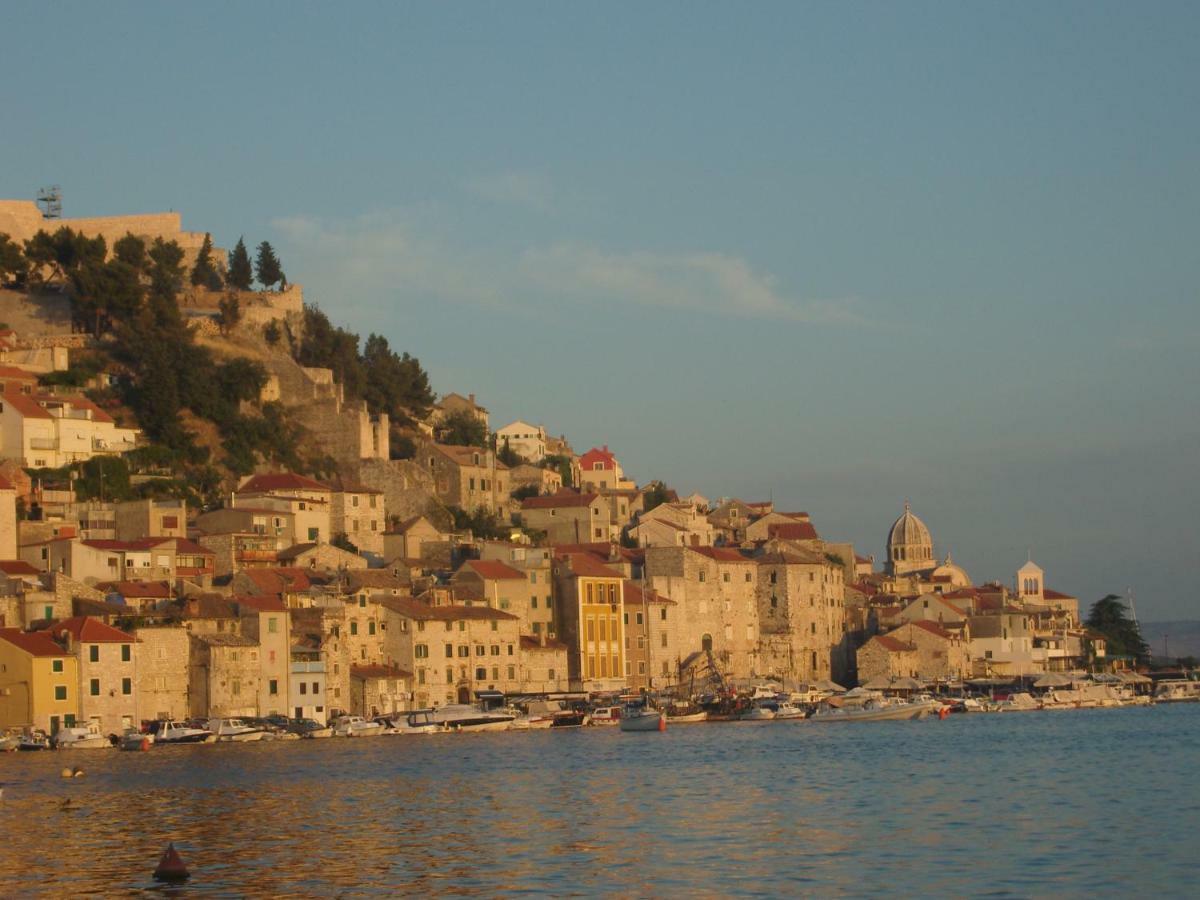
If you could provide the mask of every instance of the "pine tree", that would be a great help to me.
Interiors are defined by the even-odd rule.
[[[257,257],[255,265],[258,281],[267,289],[280,282],[284,277],[280,262],[269,242],[264,241],[257,247]]]
[[[212,262],[212,246],[211,235],[206,233],[204,241],[198,254],[196,262],[191,272],[190,281],[193,286],[202,286],[210,290],[219,290],[222,286],[222,280],[220,274]]]
[[[229,253],[227,281],[230,287],[242,290],[250,290],[253,275],[251,263],[242,236],[233,250]]]

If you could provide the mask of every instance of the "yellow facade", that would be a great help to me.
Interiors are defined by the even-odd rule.
[[[74,724],[79,715],[77,660],[64,652],[62,656],[36,656],[0,637],[0,728],[31,725],[52,734],[60,727]]]
[[[578,579],[581,666],[582,676],[586,683],[616,681],[620,684],[601,684],[596,687],[602,690],[624,687],[625,679],[623,604],[623,586],[621,577],[607,578],[583,576]]]

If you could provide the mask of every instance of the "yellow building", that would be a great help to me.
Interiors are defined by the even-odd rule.
[[[60,727],[74,725],[79,715],[77,660],[45,632],[23,632],[17,629],[0,629],[0,728],[31,725],[53,735]]]
[[[558,636],[569,646],[568,669],[572,689],[596,692],[623,690],[626,686],[623,574],[589,553],[568,553],[557,557],[555,565],[555,575],[559,593],[559,607],[562,626]]]

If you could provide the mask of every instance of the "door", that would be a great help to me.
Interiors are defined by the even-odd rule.
[[[294,707],[294,718],[301,719],[299,718],[304,718],[303,711],[303,707]]]
[[[60,720],[59,716],[51,716],[50,721],[50,732],[51,736],[56,734],[60,727]]]
[[[470,702],[470,691],[466,686],[458,688],[458,702],[461,704],[466,704]]]

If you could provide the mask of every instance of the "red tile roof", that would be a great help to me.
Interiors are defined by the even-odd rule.
[[[243,575],[253,582],[258,588],[266,593],[279,593],[286,590],[297,591],[303,591],[311,587],[312,583],[304,569],[292,567],[279,567],[277,568],[245,569],[239,574]]]
[[[754,561],[746,557],[738,549],[723,547],[689,546],[689,550],[719,562],[753,563]]]
[[[561,554],[556,557],[568,563],[570,576],[581,577],[624,578],[623,573],[607,565],[604,561],[590,553],[581,553],[577,554]]]
[[[543,647],[538,636],[521,635],[520,639],[520,643],[523,650],[527,651],[532,650],[562,651],[570,649],[565,642],[555,639],[547,638]]]
[[[643,590],[640,583],[625,579],[623,593],[624,604],[643,605],[645,598],[650,604],[676,605],[675,601],[651,589]]]
[[[915,620],[910,623],[912,626],[920,628],[936,636],[946,639],[950,639],[952,635],[938,624],[934,622],[926,620]]]
[[[768,536],[786,540],[818,540],[819,536],[814,526],[808,522],[797,522],[793,523],[772,523],[767,526]]]
[[[876,635],[873,639],[890,652],[909,652],[916,649],[914,645],[905,643],[886,635]]]
[[[237,493],[268,493],[293,490],[328,492],[332,492],[332,488],[324,483],[293,473],[286,472],[280,473],[255,475],[241,485],[238,489]]]
[[[0,572],[11,577],[27,576],[39,574],[39,570],[23,560],[2,560],[0,563]]]
[[[39,657],[64,657],[69,655],[63,647],[56,643],[46,631],[34,632],[23,632],[15,628],[0,628],[0,638],[19,648],[32,656]]]
[[[54,417],[45,409],[28,395],[13,393],[4,393],[2,400],[26,418],[50,419]]]
[[[522,503],[522,509],[538,509],[587,507],[597,500],[599,495],[594,493],[581,494],[565,489],[555,494],[550,495],[526,498]]]
[[[104,643],[109,642],[130,643],[136,640],[133,636],[93,618],[84,616],[77,616],[51,623],[49,631],[56,636],[69,632],[79,643]]]
[[[473,571],[483,578],[490,580],[516,580],[525,581],[526,577],[523,573],[499,561],[483,560],[468,560],[461,568]]]
[[[264,612],[283,612],[287,609],[278,595],[259,596],[247,595],[234,595],[231,599],[237,606]]]
[[[38,379],[37,374],[12,366],[4,365],[0,365],[0,379],[31,382],[36,383]]]
[[[1045,599],[1054,600],[1077,599],[1074,595],[1066,594],[1051,589],[1045,588],[1042,593]]]
[[[161,581],[142,582],[134,581],[112,581],[98,584],[97,589],[118,593],[124,597],[145,598],[158,598],[165,599],[171,597],[172,593],[168,583]]]
[[[600,463],[603,470],[613,470],[616,466],[616,460],[614,455],[608,450],[607,445],[600,448],[593,448],[584,453],[580,458],[580,466],[583,471],[595,471],[594,466],[595,463]]]
[[[390,596],[384,596],[377,599],[380,605],[412,619],[453,621],[462,620],[514,620],[518,617],[508,612],[485,606],[448,605],[433,606],[416,599]]]

